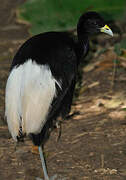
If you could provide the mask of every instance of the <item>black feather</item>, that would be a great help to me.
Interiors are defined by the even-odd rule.
[[[60,114],[64,118],[69,112],[71,107],[74,90],[75,88],[78,66],[82,58],[86,56],[88,52],[89,48],[89,39],[88,37],[90,34],[99,32],[99,27],[103,27],[104,23],[103,19],[96,13],[91,12],[81,16],[78,22],[77,28],[78,38],[77,43],[72,37],[69,33],[63,32],[49,32],[40,34],[35,36],[31,38],[23,44],[15,56],[11,67],[11,71],[15,67],[17,67],[26,62],[30,59],[35,62],[39,65],[48,65],[51,71],[54,78],[59,82],[61,82],[61,89],[56,83],[57,96],[54,98],[49,110],[45,125],[44,126],[39,134],[35,134],[31,133],[30,136],[32,140],[35,145],[39,145],[44,143],[46,138],[49,136],[51,127],[53,126],[53,122]]]

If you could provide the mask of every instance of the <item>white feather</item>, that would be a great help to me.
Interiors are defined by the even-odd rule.
[[[21,80],[22,72],[18,70],[18,67],[17,69],[13,69],[13,71],[11,72],[7,81],[6,89],[5,100],[5,115],[7,118],[8,127],[14,140],[16,140],[16,136],[18,135],[20,124],[20,114],[21,110],[20,109],[20,103],[19,105],[20,99],[20,94],[21,84]]]
[[[18,136],[20,124],[22,128],[23,133],[34,133],[36,134],[40,132],[46,120],[51,103],[53,99],[56,94],[56,88],[55,84],[57,83],[60,86],[59,82],[56,81],[52,75],[51,71],[47,65],[39,65],[29,59],[27,62],[20,66],[13,69],[9,76],[7,83],[6,90],[6,102],[5,100],[6,105],[5,107],[6,109],[5,114],[7,118],[7,120],[8,126],[14,140],[16,140],[16,136]]]

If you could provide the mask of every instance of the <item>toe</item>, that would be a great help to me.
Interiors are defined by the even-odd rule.
[[[48,180],[56,180],[57,176],[57,174],[53,175],[55,176],[50,177],[50,179]]]
[[[44,180],[42,178],[36,177],[36,179],[34,180]]]
[[[65,176],[64,178],[56,174],[50,178],[48,179],[51,180],[67,180],[67,178]]]

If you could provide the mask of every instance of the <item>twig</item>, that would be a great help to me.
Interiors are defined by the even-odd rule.
[[[101,167],[103,170],[104,166],[104,154],[101,154]]]
[[[111,87],[111,91],[113,91],[114,85],[116,74],[117,67],[116,69],[117,65],[116,61],[117,63],[117,57],[114,61],[114,64],[112,78]]]

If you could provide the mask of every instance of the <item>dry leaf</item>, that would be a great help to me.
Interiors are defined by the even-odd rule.
[[[97,80],[96,82],[91,83],[93,84],[88,85],[88,88],[92,88],[99,85],[100,84]]]
[[[105,107],[109,109],[110,108],[117,108],[118,107],[123,103],[122,100],[118,99],[114,99],[107,101],[104,105]]]
[[[126,112],[124,111],[113,111],[115,112],[111,112],[107,115],[110,117],[114,119],[118,119],[123,120],[125,118],[126,114]]]
[[[98,60],[97,62],[88,64],[88,65],[83,68],[83,71],[86,72],[93,71],[91,70],[95,69],[96,65],[97,67],[100,62]]]

